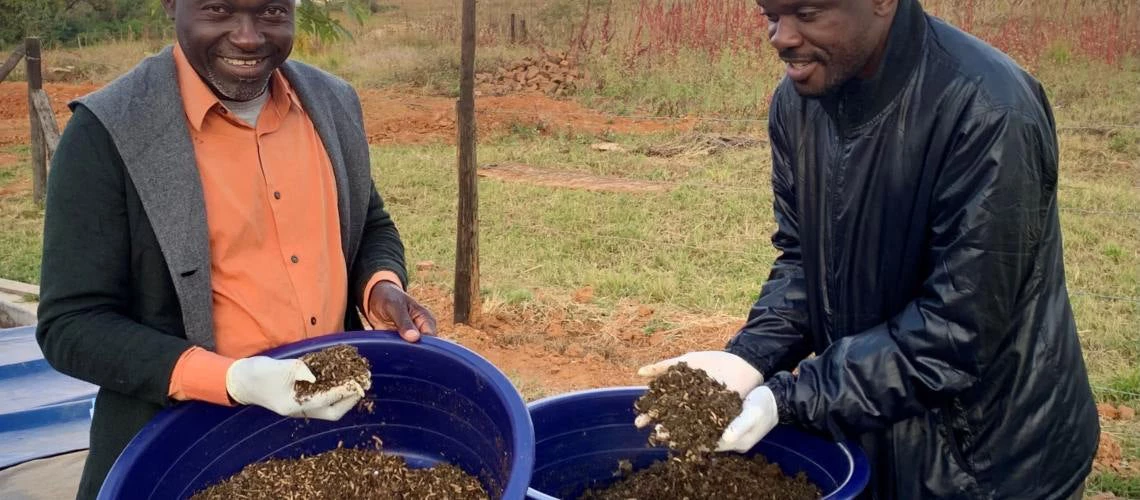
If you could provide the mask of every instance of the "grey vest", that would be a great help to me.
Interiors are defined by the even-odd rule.
[[[98,91],[69,103],[72,108],[78,103],[90,109],[106,127],[120,154],[153,228],[174,283],[181,308],[187,339],[195,344],[214,350],[210,252],[203,190],[178,84],[172,45],[155,55],[148,57],[132,70]],[[371,186],[368,148],[359,100],[354,90],[344,81],[319,69],[294,61],[287,61],[281,68],[313,123],[330,157],[338,192],[341,234],[346,263],[354,261],[367,211]]]

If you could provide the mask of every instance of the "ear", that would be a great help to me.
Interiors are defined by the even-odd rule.
[[[874,15],[881,17],[892,17],[896,10],[899,0],[872,0]]]
[[[176,0],[162,0],[162,4],[165,12],[169,19],[174,19],[175,15],[176,4]]]

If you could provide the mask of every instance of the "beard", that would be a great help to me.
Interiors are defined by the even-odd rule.
[[[241,102],[248,101],[258,97],[268,88],[270,76],[251,80],[239,79],[235,80],[222,78],[217,75],[212,68],[207,70],[206,79],[215,91],[227,100]]]
[[[834,95],[843,85],[862,74],[875,53],[876,45],[865,31],[855,38],[846,43],[836,43],[832,49],[814,49],[807,53],[790,50],[779,53],[782,59],[788,60],[811,61],[818,65],[809,79],[803,82],[794,82],[797,93],[804,97],[819,98]]]

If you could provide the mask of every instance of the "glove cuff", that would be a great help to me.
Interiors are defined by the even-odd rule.
[[[783,425],[789,425],[797,423],[798,419],[788,403],[791,383],[791,374],[785,372],[781,372],[768,379],[764,384],[772,391],[776,403],[778,419],[779,423]]]
[[[234,361],[227,369],[225,375],[225,389],[229,399],[236,405],[246,405],[250,402],[244,400],[241,393],[241,384],[235,378],[234,373],[239,367],[248,362],[248,358],[243,358]]]

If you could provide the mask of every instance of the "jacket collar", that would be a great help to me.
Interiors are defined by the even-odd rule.
[[[916,0],[899,0],[897,10],[889,32],[883,59],[876,73],[869,79],[853,79],[844,84],[833,94],[820,99],[823,107],[843,131],[861,125],[874,118],[894,100],[904,87],[917,67],[923,53],[927,24],[925,13]]]

